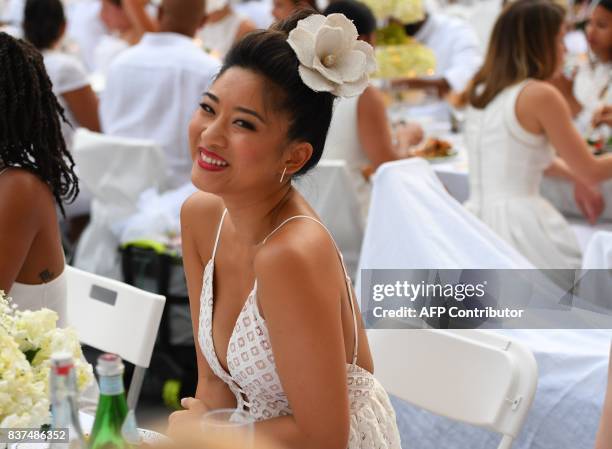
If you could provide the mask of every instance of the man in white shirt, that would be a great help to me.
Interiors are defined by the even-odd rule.
[[[405,25],[406,32],[433,51],[436,58],[436,70],[433,78],[419,78],[400,81],[401,86],[413,88],[435,88],[439,97],[443,97],[450,91],[460,92],[464,90],[467,84],[482,63],[482,58],[479,40],[475,32],[470,25],[461,19],[440,14],[428,12],[423,21],[417,23]]]
[[[152,139],[161,145],[166,156],[168,183],[170,187],[176,188],[189,181],[192,164],[189,150],[187,129],[190,118],[197,107],[202,94],[207,89],[219,68],[219,63],[199,49],[193,42],[193,38],[204,17],[204,2],[200,0],[164,0],[159,12],[159,32],[145,34],[138,44],[123,52],[110,66],[105,89],[101,97],[100,113],[103,132],[115,136]]]

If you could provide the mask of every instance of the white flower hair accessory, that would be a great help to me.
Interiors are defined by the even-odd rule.
[[[367,87],[369,79],[368,75],[376,70],[376,64],[373,48],[367,43],[357,39],[358,35],[355,25],[342,14],[332,14],[326,17],[322,15],[312,15],[299,21],[296,28],[290,32],[287,41],[295,52],[300,63],[299,68],[300,77],[307,86],[318,92],[329,92],[336,96],[351,97],[360,95]]]

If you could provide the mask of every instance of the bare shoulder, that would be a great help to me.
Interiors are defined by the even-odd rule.
[[[520,124],[528,131],[535,134],[539,134],[546,133],[546,129],[552,124],[567,121],[570,113],[568,104],[559,91],[553,86],[547,82],[536,80],[528,82],[518,96],[515,105],[516,115]]]
[[[554,86],[547,82],[538,80],[534,80],[527,83],[520,94],[518,101],[530,106],[548,106],[552,104],[557,105],[564,101],[562,95]]]
[[[26,209],[32,212],[36,211],[41,205],[49,204],[54,205],[54,198],[48,185],[43,182],[39,177],[27,170],[16,168],[9,168],[0,178],[0,193],[1,203],[12,208]]]
[[[183,244],[183,249],[185,258],[189,258],[189,254],[198,254],[201,260],[206,260],[212,250],[214,236],[224,209],[224,204],[220,198],[211,194],[198,191],[190,196],[182,205],[180,218],[181,222],[181,237]]]
[[[199,191],[192,194],[183,204],[181,208],[181,223],[190,227],[205,227],[208,222],[214,220],[207,220],[206,217],[219,217],[224,209],[223,201],[217,196]]]
[[[28,170],[19,168],[10,168],[0,177],[0,181],[3,185],[12,187],[16,189],[15,192],[19,192],[19,194],[38,194],[43,191],[49,191],[49,187],[37,176]]]
[[[339,266],[339,258],[331,237],[321,225],[309,219],[296,219],[286,224],[268,240],[256,254],[254,264],[256,276],[258,280],[270,277],[274,279],[281,278],[299,280],[301,284],[307,284],[311,282],[322,283],[326,277],[333,279]]]

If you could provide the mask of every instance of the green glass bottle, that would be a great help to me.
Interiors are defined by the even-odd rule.
[[[89,449],[127,449],[132,447],[124,436],[125,431],[126,417],[133,420],[133,413],[129,413],[123,383],[124,366],[120,357],[113,354],[103,354],[98,359],[96,368],[99,378],[100,397],[89,443]]]

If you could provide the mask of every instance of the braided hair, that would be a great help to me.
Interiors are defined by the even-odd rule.
[[[52,90],[52,84],[46,72],[42,56],[32,45],[22,40],[18,40],[5,33],[0,33],[0,111],[0,165],[24,168],[36,175],[49,186],[64,216],[63,201],[72,202],[79,193],[78,179],[74,171],[74,160],[68,151],[62,134],[60,119],[67,122],[62,108]]]

